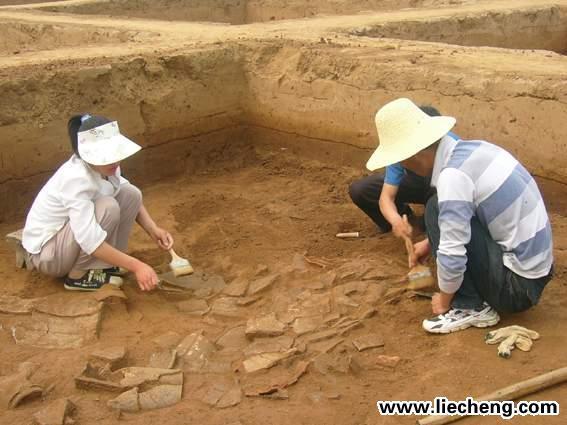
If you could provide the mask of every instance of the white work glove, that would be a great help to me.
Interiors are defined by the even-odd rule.
[[[488,344],[493,344],[500,343],[498,347],[498,356],[505,358],[509,358],[511,355],[511,351],[516,347],[523,351],[528,351],[532,348],[533,341],[539,339],[540,335],[536,332],[520,326],[513,325],[489,332],[485,337],[485,342]]]

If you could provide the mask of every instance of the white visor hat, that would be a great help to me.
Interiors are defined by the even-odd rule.
[[[139,151],[142,147],[127,138],[120,133],[118,123],[115,121],[94,128],[89,130],[83,131],[78,133],[78,152],[81,159],[90,164],[98,166],[107,165],[119,162],[129,157]]]

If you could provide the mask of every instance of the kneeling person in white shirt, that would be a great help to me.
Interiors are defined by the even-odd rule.
[[[163,250],[169,250],[173,244],[173,239],[167,231],[156,225],[143,204],[141,191],[120,175],[120,162],[139,151],[141,147],[120,134],[117,122],[98,116],[86,114],[72,117],[68,123],[68,131],[73,151],[72,157],[60,167],[39,192],[28,214],[23,233],[23,246],[30,255],[31,262],[40,273],[56,277],[65,277],[65,288],[72,290],[95,290],[108,283],[120,286],[122,282],[121,276],[128,270],[133,271],[141,290],[151,290],[157,286],[158,278],[152,267],[125,253],[132,226],[135,220]]]

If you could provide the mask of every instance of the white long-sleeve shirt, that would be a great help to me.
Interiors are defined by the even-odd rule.
[[[61,166],[43,187],[35,199],[26,220],[22,242],[25,249],[32,254],[40,253],[42,248],[68,221],[76,241],[85,253],[90,254],[98,248],[104,241],[107,235],[96,220],[94,201],[100,197],[105,196],[115,197],[118,193],[122,184],[129,182],[120,175],[120,168],[117,169],[115,175],[105,179],[77,156],[73,155],[70,159]]]
[[[532,279],[543,277],[549,273],[553,260],[551,227],[544,203],[536,183],[530,174],[510,153],[499,147],[484,141],[457,141],[449,137],[443,137],[436,153],[431,185],[438,189],[440,242],[437,254],[438,280],[440,289],[447,293],[455,293],[461,285],[467,262],[466,247],[471,237],[471,219],[474,215],[488,230],[492,238],[501,247],[504,265],[518,275]]]

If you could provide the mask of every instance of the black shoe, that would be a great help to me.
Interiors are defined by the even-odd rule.
[[[113,267],[103,269],[104,272],[109,274],[113,276],[116,276],[121,277],[125,275],[129,272],[127,269],[121,267],[115,266]]]
[[[89,270],[81,278],[75,279],[67,277],[65,278],[64,285],[65,289],[81,291],[94,291],[101,288],[104,284],[111,284],[117,287],[121,287],[123,282],[121,278],[107,273],[103,270]]]

